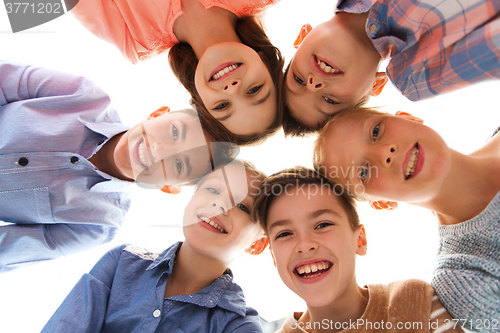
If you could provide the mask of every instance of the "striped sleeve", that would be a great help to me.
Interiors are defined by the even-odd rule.
[[[429,325],[432,333],[453,332],[464,332],[460,325],[460,321],[454,320],[452,318],[441,302],[435,293],[432,299],[430,321]]]

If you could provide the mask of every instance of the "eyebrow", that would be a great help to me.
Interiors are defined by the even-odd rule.
[[[308,219],[313,219],[325,214],[331,214],[335,215],[340,218],[342,218],[342,215],[333,210],[329,209],[322,209],[314,211],[308,214]],[[291,221],[288,219],[282,219],[284,220],[280,220],[276,221],[269,225],[268,230],[269,233],[275,227],[290,225]]]
[[[186,138],[187,126],[185,122],[182,122],[182,141],[185,141]]]
[[[251,104],[252,105],[257,106],[255,105],[259,105],[263,103],[270,97],[271,93],[271,89],[269,89],[268,93],[262,98],[259,100]]]
[[[215,118],[214,116],[214,118],[220,122],[221,121],[223,121],[227,119],[232,116],[233,112],[230,112],[224,116],[220,118]]]
[[[187,179],[190,175],[192,171],[192,166],[191,166],[189,157],[186,157],[185,162],[186,168],[187,170],[186,177]]]

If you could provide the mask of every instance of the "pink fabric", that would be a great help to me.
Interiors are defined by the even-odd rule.
[[[179,42],[173,32],[173,25],[176,18],[181,14],[181,0],[80,0],[78,4],[71,12],[88,30],[98,37],[116,46],[127,60],[135,64],[164,52],[175,44]],[[257,14],[279,0],[198,0],[207,8],[217,6],[230,11],[239,17]]]

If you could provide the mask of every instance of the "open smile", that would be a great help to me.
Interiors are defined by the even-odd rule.
[[[419,173],[422,168],[423,164],[423,151],[417,142],[414,147],[409,150],[406,154],[404,162],[402,167],[405,180],[413,178]]]
[[[227,232],[224,227],[221,221],[215,217],[210,218],[206,216],[200,215],[196,216],[203,222],[200,223],[204,223],[201,225],[209,228],[209,230],[216,232],[227,234]]]
[[[211,74],[209,82],[212,81],[217,81],[232,74],[235,71],[243,64],[241,63],[229,63],[231,64],[226,63],[226,64],[221,65],[214,70]]]
[[[328,77],[336,76],[344,74],[342,71],[335,66],[325,61],[325,59],[318,58],[317,56],[313,56],[312,63],[313,63],[313,67],[320,75]]]
[[[333,264],[328,261],[321,260],[314,262],[305,264],[301,264],[294,268],[293,273],[302,280],[309,282],[314,282],[318,280],[322,275],[329,271]]]

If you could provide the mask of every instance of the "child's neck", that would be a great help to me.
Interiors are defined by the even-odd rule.
[[[174,33],[180,42],[188,43],[193,49],[198,59],[202,56],[206,49],[212,45],[223,42],[241,42],[235,30],[237,19],[236,14],[216,6],[207,9],[197,0],[182,0],[181,4],[183,13],[175,20],[173,28]]]
[[[122,172],[118,169],[114,160],[114,152],[117,144],[122,136],[125,132],[116,135],[109,139],[101,148],[101,149],[88,159],[97,169],[108,174],[109,175],[119,179],[129,181],[134,181],[131,179],[122,174]]]
[[[452,156],[451,169],[445,181],[434,197],[430,200],[415,204],[434,211],[436,214],[440,223],[449,225],[459,223],[472,218],[482,212],[500,190],[500,173],[498,172],[500,165],[500,159],[495,154],[491,154],[491,150],[478,151],[470,155],[465,155],[451,149]]]
[[[333,303],[327,306],[317,308],[309,306],[299,320],[306,328],[307,322],[311,323],[310,327],[314,327],[313,323],[321,323],[326,322],[325,319],[330,323],[327,329],[321,324],[322,329],[318,329],[308,330],[309,333],[324,332],[338,332],[344,329],[341,324],[337,330],[335,323],[356,322],[363,314],[365,312],[369,297],[368,290],[359,287],[354,278],[353,282],[349,288],[350,291],[347,291]]]
[[[185,241],[182,245],[177,254],[172,271],[168,278],[165,293],[165,297],[169,297],[179,295],[187,295],[196,293],[209,286],[219,277],[224,273],[229,263],[225,263],[199,254]]]

